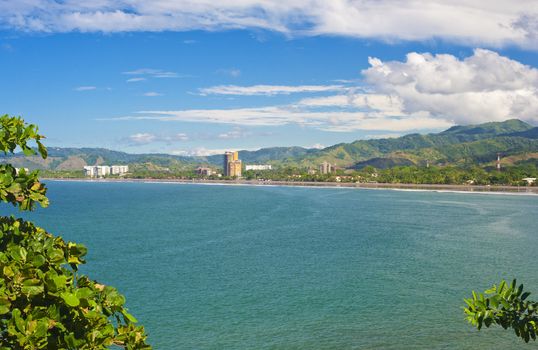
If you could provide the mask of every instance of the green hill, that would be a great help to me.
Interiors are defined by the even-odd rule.
[[[533,155],[538,154],[538,128],[516,119],[500,122],[491,122],[478,125],[454,126],[440,133],[424,134],[411,134],[400,137],[370,140],[360,140],[349,143],[338,144],[322,149],[308,149],[300,147],[279,147],[265,148],[255,151],[240,151],[239,156],[245,164],[268,163],[278,166],[317,167],[320,163],[327,161],[343,168],[360,168],[370,165],[380,168],[387,168],[400,165],[446,164],[465,165],[471,164],[484,165],[494,162],[498,153],[515,160],[519,159],[529,163],[537,160]],[[0,161],[8,161],[19,167],[34,169],[63,170],[80,169],[85,165],[104,164],[128,164],[135,165],[139,168],[185,170],[192,169],[200,165],[211,165],[215,167],[222,167],[222,155],[203,157],[190,157],[165,154],[132,154],[100,148],[64,148],[50,147],[49,158],[45,160],[35,157],[25,157],[21,155],[7,156],[0,156]]]

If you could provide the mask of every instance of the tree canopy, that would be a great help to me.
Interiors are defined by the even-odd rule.
[[[107,349],[112,346],[128,349],[152,349],[146,342],[147,336],[142,326],[136,326],[137,321],[125,307],[125,298],[115,288],[101,284],[78,272],[79,266],[85,263],[86,247],[81,244],[66,241],[29,222],[19,218],[0,216],[0,349]],[[32,210],[37,204],[47,208],[46,186],[39,181],[37,171],[30,172],[15,168],[9,164],[0,164],[0,197],[3,202],[11,204],[23,211]],[[44,137],[39,134],[37,126],[25,123],[21,117],[0,116],[0,151],[8,154],[20,149],[27,155],[39,154],[42,158],[47,158],[47,151],[41,141]],[[32,143],[37,144],[37,150],[32,147]]]

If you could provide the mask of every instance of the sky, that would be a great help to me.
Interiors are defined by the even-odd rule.
[[[316,148],[362,139],[394,137],[410,133],[438,132],[456,124],[473,124],[517,118],[538,126],[538,1],[513,1],[295,0],[221,0],[96,0],[92,1],[56,0],[0,0],[0,114],[21,115],[27,121],[38,125],[47,138],[46,145],[61,147],[102,147],[134,153],[168,153],[182,155],[205,155],[221,153],[226,150],[255,149],[277,146],[298,146]]]

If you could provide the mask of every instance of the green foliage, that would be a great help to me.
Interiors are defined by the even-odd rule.
[[[83,245],[65,241],[60,237],[56,237],[31,223],[14,217],[0,217],[0,349],[106,349],[113,346],[129,349],[151,349],[146,343],[146,335],[142,326],[136,326],[137,321],[124,307],[125,299],[115,288],[97,283],[88,277],[78,273],[79,265],[84,264],[87,251]],[[31,210],[37,202],[44,207],[48,205],[45,186],[39,182],[37,172],[27,173],[22,168],[19,172],[9,164],[0,166],[0,197],[5,202],[18,206],[20,210]],[[35,152],[27,143],[33,141],[37,142],[39,155],[47,158],[47,151],[40,141],[43,137],[37,133],[37,127],[25,124],[21,118],[2,116],[0,120],[0,150],[12,154],[19,146],[27,155]]]
[[[485,294],[472,292],[472,298],[464,299],[467,305],[464,309],[467,321],[473,325],[479,330],[484,326],[499,325],[505,329],[512,328],[517,336],[527,342],[531,339],[536,341],[536,334],[538,331],[538,302],[528,301],[529,292],[524,292],[523,284],[517,286],[515,279],[510,285],[503,280],[499,285],[493,285],[493,287],[485,291]]]
[[[18,207],[22,210],[31,210],[36,202],[40,204],[45,208],[48,204],[48,200],[45,195],[47,189],[38,181],[38,172],[32,172],[28,173],[23,169],[19,171],[9,164],[2,164],[0,167],[0,199],[4,202],[10,203]],[[12,153],[19,147],[27,155],[32,155],[36,153],[28,143],[32,141],[36,142],[38,146],[38,151],[42,158],[47,158],[47,150],[40,141],[44,137],[38,133],[38,128],[34,125],[25,124],[23,120],[19,117],[10,117],[7,115],[0,116],[0,151],[5,154]]]
[[[33,140],[37,143],[39,154],[45,159],[47,156],[47,151],[41,142],[44,137],[38,133],[38,128],[34,125],[25,123],[21,117],[11,117],[7,115],[0,116],[0,151],[4,152],[4,154],[13,153],[19,147],[21,148],[25,155],[33,155],[36,153],[27,143]]]

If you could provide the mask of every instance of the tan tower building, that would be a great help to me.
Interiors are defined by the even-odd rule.
[[[224,162],[223,166],[224,170],[224,176],[235,177],[241,177],[242,173],[242,164],[241,160],[238,159],[238,153],[239,152],[236,151],[232,152],[225,152],[224,157]]]

